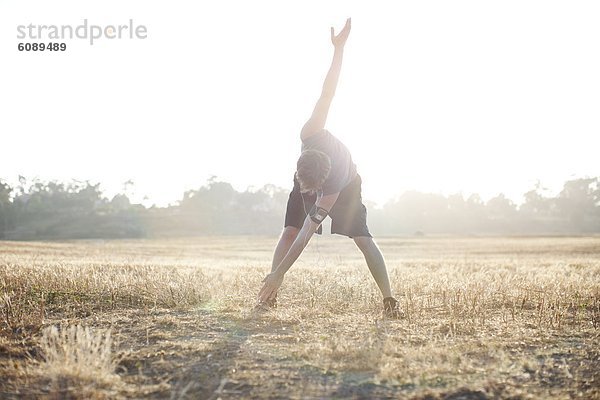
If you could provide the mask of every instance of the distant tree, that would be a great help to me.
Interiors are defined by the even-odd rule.
[[[13,189],[8,184],[3,182],[0,179],[0,239],[5,238],[5,232],[9,229],[12,224],[13,214],[12,216],[13,208],[12,210],[11,196]]]
[[[387,220],[387,222],[384,227],[385,231],[401,230],[401,232],[413,234],[418,231],[427,233],[438,232],[448,225],[450,215],[446,198],[442,195],[426,193],[422,193],[414,191],[407,191],[392,201],[387,203],[383,209],[383,214]]]
[[[464,225],[468,233],[474,233],[487,230],[487,217],[485,205],[479,194],[471,194],[466,201],[466,216],[464,221]]]
[[[533,189],[524,194],[524,203],[520,206],[519,211],[524,215],[530,218],[548,218],[555,210],[554,199],[543,195],[548,190],[538,181],[535,185]]]
[[[462,232],[463,228],[459,229],[464,222],[468,216],[467,205],[466,201],[461,193],[457,193],[448,196],[447,201],[448,206],[449,222],[449,226],[454,228],[454,232]]]
[[[102,194],[99,183],[81,182],[62,183],[53,181],[47,182],[36,180],[29,182],[24,178],[20,176],[20,185],[16,192],[12,206],[12,213],[14,220],[14,228],[10,233],[10,238],[23,239],[47,239],[54,238],[61,239],[103,237],[138,237],[144,234],[140,224],[139,215],[139,209],[133,205],[124,204],[123,200],[118,207],[114,207]]]
[[[5,205],[10,203],[11,195],[13,188],[9,185],[6,183],[2,182],[2,180],[0,180],[0,204],[4,204]]]
[[[89,213],[106,202],[102,197],[99,183],[95,184],[88,182],[83,183],[79,182],[74,182],[70,184],[59,183],[52,181],[48,182],[36,181],[31,184],[27,190],[21,188],[21,194],[16,197],[17,201],[21,199],[27,214],[31,217],[40,216],[60,215],[66,213],[73,215],[79,215]]]
[[[203,233],[208,234],[214,234],[226,232],[232,221],[232,216],[230,212],[236,192],[232,185],[226,182],[218,181],[215,177],[211,177],[207,185],[195,190],[188,191],[184,194],[184,198],[180,202],[180,208],[183,213],[185,224],[191,229],[198,230]]]
[[[197,233],[210,234],[250,234],[254,233],[269,234],[276,233],[280,228],[288,195],[287,191],[273,185],[266,185],[258,190],[250,188],[243,192],[238,192],[228,183],[219,181],[213,176],[206,184],[197,190],[187,191],[179,204],[180,212],[177,217],[186,228]]]
[[[572,180],[565,182],[563,189],[556,200],[560,214],[569,221],[570,226],[573,230],[586,232],[600,229],[600,222],[597,209],[600,198],[598,191],[598,187],[599,183],[598,178],[585,178]]]
[[[126,210],[131,207],[131,203],[127,195],[123,194],[118,194],[114,196],[110,202],[110,207],[114,210],[119,211]]]
[[[251,234],[249,233],[268,234],[277,233],[282,228],[283,217],[287,201],[287,191],[272,185],[266,185],[261,188],[256,190],[250,188],[243,192],[236,194],[232,211],[237,228],[234,228],[240,233]]]
[[[275,234],[281,230],[289,192],[272,184],[239,192],[230,184],[213,177],[198,189],[187,191],[179,203],[173,206],[145,208],[142,204],[132,204],[128,193],[117,194],[110,201],[103,196],[99,183],[73,181],[69,183],[50,181],[28,180],[20,175],[19,185],[13,188],[0,180],[0,238],[17,239],[55,239],[105,237],[138,237],[146,235],[251,234]],[[369,210],[369,224],[377,234],[453,233],[458,234],[488,233],[493,234],[516,233],[530,234],[549,233],[600,233],[600,178],[581,178],[565,182],[563,189],[558,196],[550,196],[539,182],[524,195],[524,202],[519,208],[502,193],[484,203],[479,195],[473,194],[466,198],[461,193],[448,196],[412,191],[406,192],[379,208],[365,200]],[[127,181],[122,191],[131,193],[132,181]]]
[[[504,232],[512,231],[514,227],[515,219],[517,215],[517,207],[512,201],[506,198],[502,193],[487,202],[485,206],[487,218],[490,224],[489,228],[497,231]]]

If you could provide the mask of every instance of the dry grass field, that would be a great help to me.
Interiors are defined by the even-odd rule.
[[[260,283],[268,270],[275,237],[230,237],[154,240],[47,242],[0,242],[0,398],[129,398],[202,399],[291,398],[538,399],[600,398],[600,238],[382,238],[377,240],[387,259],[393,286],[407,317],[390,321],[382,317],[380,295],[357,248],[347,239],[327,236],[315,239],[285,279],[277,310],[258,315],[251,312]]]

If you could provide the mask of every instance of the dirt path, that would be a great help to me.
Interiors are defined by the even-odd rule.
[[[296,341],[293,324],[267,321],[259,316],[236,317],[231,314],[221,314],[203,309],[190,312],[155,311],[147,316],[125,315],[113,316],[112,324],[119,347],[124,351],[118,371],[125,381],[133,385],[146,387],[145,396],[156,398],[278,398],[282,397],[299,398],[375,398],[395,398],[403,388],[372,383],[373,374],[367,373],[351,373],[343,374],[320,370],[285,351],[286,344],[291,345]]]

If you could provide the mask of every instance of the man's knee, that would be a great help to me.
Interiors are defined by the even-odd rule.
[[[359,237],[354,237],[353,239],[355,243],[360,250],[364,252],[369,250],[371,247],[373,243],[373,239],[370,237],[366,236],[363,236]]]

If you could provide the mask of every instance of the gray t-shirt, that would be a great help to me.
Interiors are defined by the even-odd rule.
[[[356,177],[357,173],[356,166],[353,161],[350,152],[344,144],[327,130],[324,129],[302,141],[302,151],[312,149],[320,151],[328,155],[331,162],[331,169],[328,177],[324,183],[322,189],[324,195],[327,195],[340,192],[344,188]]]

